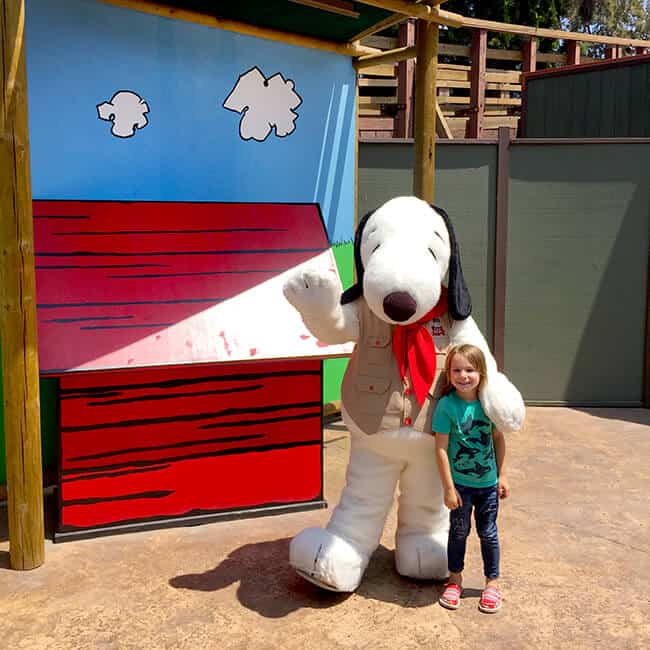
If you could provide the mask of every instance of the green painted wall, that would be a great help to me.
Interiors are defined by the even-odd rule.
[[[650,137],[650,60],[644,62],[620,64],[603,68],[587,68],[570,73],[530,78],[526,86],[526,137],[551,138]]]
[[[324,361],[323,368],[323,402],[328,403],[340,399],[340,387],[344,372],[347,366],[348,360],[344,358],[342,359],[332,359]],[[350,287],[353,282],[354,259],[353,246],[353,242],[346,242],[348,243],[336,244],[332,247],[341,279],[344,288]]]

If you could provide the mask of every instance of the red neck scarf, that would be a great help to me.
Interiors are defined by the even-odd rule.
[[[422,405],[434,380],[436,369],[436,351],[432,335],[424,325],[433,318],[440,316],[448,311],[447,290],[443,286],[440,298],[436,306],[418,321],[408,325],[395,327],[392,336],[392,346],[402,381],[409,372],[418,402]]]

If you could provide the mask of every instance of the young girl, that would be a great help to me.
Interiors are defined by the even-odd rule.
[[[498,583],[499,571],[499,545],[496,522],[499,498],[505,498],[510,494],[505,469],[505,438],[486,416],[478,399],[478,392],[486,378],[486,365],[484,356],[480,349],[472,345],[461,345],[449,351],[446,362],[446,385],[433,417],[432,428],[436,436],[436,458],[445,493],[444,502],[451,511],[448,544],[448,566],[450,574],[448,585],[440,599],[440,604],[449,609],[457,609],[460,604],[466,540],[471,528],[470,519],[473,508],[480,542],[486,583],[479,605],[481,612],[492,613],[500,610],[502,599]]]

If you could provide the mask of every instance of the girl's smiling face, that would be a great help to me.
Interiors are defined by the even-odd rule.
[[[458,396],[467,401],[477,400],[478,395],[478,388],[480,383],[481,377],[480,373],[464,355],[457,353],[452,358],[449,370],[449,381],[456,390]]]

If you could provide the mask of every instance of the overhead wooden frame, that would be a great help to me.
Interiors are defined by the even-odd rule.
[[[406,0],[359,0],[359,2],[382,9],[399,13],[412,17],[453,27],[478,28],[494,32],[515,34],[540,38],[548,38],[637,47],[650,47],[650,40],[635,39],[623,37],[600,36],[579,32],[573,32],[554,29],[532,27],[511,23],[506,23],[466,17],[459,14],[443,10],[438,7],[441,2],[423,4]]]
[[[408,19],[408,17],[400,13],[395,13],[381,21],[354,35],[350,40],[350,42],[358,41],[366,37],[388,28],[398,25]]]
[[[201,12],[173,7],[148,0],[99,0],[103,3],[162,17],[211,27],[292,45],[332,52],[353,57],[365,54],[377,53],[378,49],[362,46],[356,42],[340,43],[328,40],[270,28],[258,26],[234,20],[221,18]]]

